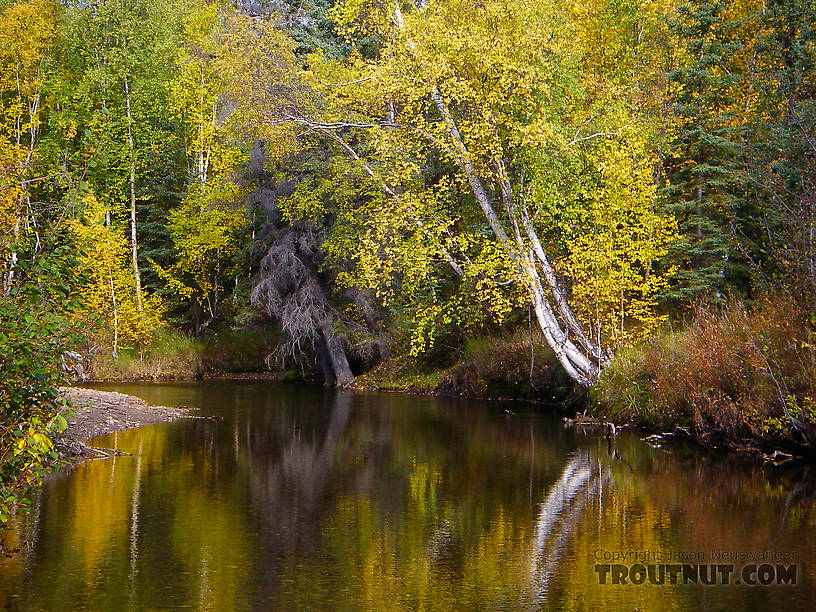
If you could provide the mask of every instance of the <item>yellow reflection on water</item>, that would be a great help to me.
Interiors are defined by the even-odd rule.
[[[97,445],[118,448],[133,454],[83,463],[50,479],[36,511],[7,530],[3,540],[25,551],[0,563],[0,597],[7,608],[25,610],[120,610],[182,607],[203,610],[285,609],[555,609],[578,610],[814,609],[813,583],[813,479],[809,473],[777,473],[753,462],[692,452],[654,451],[635,437],[621,436],[615,443],[565,432],[559,424],[530,415],[510,417],[474,403],[457,410],[435,400],[372,396],[326,396],[312,391],[241,388],[240,402],[230,386],[207,388],[224,421],[192,420],[141,428],[97,439]],[[800,587],[762,588],[599,584],[595,567],[604,551],[704,551],[708,560],[712,550],[751,551],[796,550],[803,568]]]

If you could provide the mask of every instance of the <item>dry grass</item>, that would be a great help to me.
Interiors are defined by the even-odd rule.
[[[97,380],[156,380],[196,378],[207,372],[222,373],[249,372],[260,372],[268,370],[265,358],[276,348],[277,334],[266,329],[248,328],[237,330],[225,329],[201,338],[190,338],[174,330],[165,330],[156,335],[147,350],[140,354],[134,351],[123,351],[114,359],[108,350],[99,350],[90,363],[90,378]]]
[[[140,354],[135,351],[122,351],[114,358],[106,347],[95,353],[91,361],[89,375],[93,380],[153,380],[194,378],[202,373],[201,358],[202,346],[198,340],[190,338],[172,330],[162,330],[153,340],[148,348]]]
[[[734,300],[720,311],[698,309],[693,323],[681,331],[666,333],[651,343],[642,345],[620,356],[603,376],[593,393],[600,412],[619,421],[633,421],[656,427],[691,426],[699,437],[711,436],[733,440],[742,438],[765,439],[785,438],[797,443],[810,443],[807,432],[816,420],[816,351],[814,347],[814,328],[811,315],[789,298],[767,296],[750,310]],[[805,427],[793,426],[794,421],[800,421]]]

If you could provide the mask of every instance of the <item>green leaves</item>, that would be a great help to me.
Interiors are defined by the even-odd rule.
[[[0,386],[0,416],[3,426],[0,430],[0,522],[7,519],[11,508],[20,505],[19,492],[37,486],[46,468],[55,458],[51,436],[64,430],[68,423],[60,413],[63,406],[58,400],[57,387],[65,383],[66,375],[60,368],[61,356],[67,345],[77,342],[76,331],[70,326],[63,290],[70,286],[71,268],[75,263],[73,256],[63,249],[56,249],[47,256],[36,257],[20,270],[29,280],[18,285],[13,296],[0,298]],[[0,260],[8,254],[0,249]]]

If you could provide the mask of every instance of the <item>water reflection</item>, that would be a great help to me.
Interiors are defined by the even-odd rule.
[[[541,507],[536,525],[533,542],[532,569],[532,584],[533,600],[540,604],[546,604],[550,581],[556,577],[574,531],[583,514],[586,504],[597,498],[602,511],[603,489],[610,477],[608,468],[598,459],[593,460],[588,448],[581,448],[566,465],[558,480],[552,485]]]
[[[88,462],[48,480],[37,510],[2,535],[7,545],[15,542],[25,552],[0,563],[0,598],[8,609],[40,610],[65,609],[119,610],[181,607],[220,610],[287,608],[340,609],[540,609],[814,609],[811,539],[816,531],[811,505],[815,481],[811,469],[776,471],[736,457],[713,457],[691,451],[655,451],[633,437],[622,437],[608,447],[606,440],[564,430],[558,421],[519,408],[511,417],[502,406],[389,395],[332,394],[318,389],[277,387],[259,383],[202,383],[181,385],[124,385],[116,388],[155,403],[197,405],[223,421],[191,420],[121,432],[98,440],[98,445],[119,448],[134,455]],[[599,551],[700,550],[794,550],[802,564],[799,587],[601,586],[594,568]]]

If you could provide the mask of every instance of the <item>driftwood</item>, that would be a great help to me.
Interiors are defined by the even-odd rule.
[[[182,419],[197,419],[204,420],[219,421],[223,420],[223,417],[219,415],[186,415],[179,418]]]
[[[641,439],[654,448],[662,448],[662,442],[669,438],[676,439],[683,439],[696,440],[688,428],[678,426],[672,431],[653,434]]]
[[[78,457],[99,458],[110,458],[114,456],[132,456],[132,454],[118,449],[113,449],[102,447],[95,447],[87,445],[82,442],[74,440],[66,443],[62,446],[69,452],[62,454],[66,454]],[[93,457],[94,454],[98,457]]]
[[[564,417],[565,426],[572,427],[578,427],[603,430],[607,439],[613,438],[622,430],[630,427],[632,424],[617,425],[611,422],[606,421],[602,421],[594,417],[586,417],[582,415],[574,418]]]

